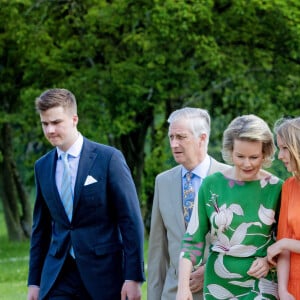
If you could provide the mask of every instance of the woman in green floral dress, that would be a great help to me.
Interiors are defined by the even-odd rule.
[[[267,259],[267,249],[274,241],[275,216],[278,211],[282,180],[261,168],[270,166],[275,152],[275,147],[272,134],[267,124],[261,119],[253,115],[246,115],[234,119],[224,133],[223,140],[223,157],[226,162],[234,166],[222,173],[219,172],[205,178],[198,194],[198,203],[195,203],[193,214],[182,243],[182,249],[179,267],[179,278],[177,300],[193,300],[189,288],[189,275],[193,268],[202,263],[206,234],[210,232],[211,245],[208,259],[205,268],[203,295],[205,299],[278,299],[276,276],[275,271],[270,269]]]

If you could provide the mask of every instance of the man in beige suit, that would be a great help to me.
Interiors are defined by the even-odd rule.
[[[186,230],[187,223],[185,222],[183,210],[183,192],[186,173],[192,170],[193,176],[192,185],[194,190],[198,191],[203,178],[212,173],[223,170],[229,166],[218,162],[207,154],[210,130],[210,117],[207,111],[199,108],[183,108],[173,112],[168,119],[169,125],[169,139],[172,152],[175,160],[179,165],[158,175],[155,182],[155,188],[152,212],[150,233],[148,255],[148,272],[147,295],[147,300],[173,300],[176,298],[178,279],[178,264],[182,238]],[[203,299],[202,294],[204,266],[200,266],[191,274],[190,285],[194,300],[198,300]]]

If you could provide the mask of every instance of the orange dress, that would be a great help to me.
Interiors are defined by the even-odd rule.
[[[293,239],[300,240],[300,182],[294,177],[289,177],[284,183],[282,189],[281,205],[280,212],[278,228],[278,233],[277,238],[280,239],[284,238],[284,237]],[[300,299],[300,254],[292,252],[290,254],[290,268],[288,288],[289,292],[297,299]]]

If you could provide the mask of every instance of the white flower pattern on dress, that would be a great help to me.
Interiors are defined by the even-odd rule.
[[[229,270],[225,265],[223,259],[227,256],[246,258],[255,257],[255,254],[269,243],[271,239],[271,235],[267,233],[264,236],[263,231],[254,229],[269,227],[275,222],[275,210],[264,206],[261,202],[257,208],[256,213],[258,217],[256,222],[248,222],[245,215],[245,222],[237,223],[231,223],[237,219],[234,217],[244,217],[245,213],[242,206],[234,201],[229,201],[225,203],[223,199],[221,207],[218,203],[219,195],[210,190],[210,197],[206,204],[209,208],[210,233],[211,241],[211,251],[218,254],[212,268],[218,278],[223,278],[229,284],[233,286],[239,286],[245,288],[249,288],[254,294],[254,300],[270,299],[266,295],[271,295],[278,299],[277,289],[277,285],[274,280],[269,278],[255,279],[244,278],[244,273],[235,273]],[[209,295],[217,299],[229,299],[233,300],[246,296],[246,294],[233,294],[228,285],[226,286],[213,282],[207,285],[205,295]],[[198,202],[196,201],[197,206],[194,210],[187,231],[190,236],[186,241],[193,238],[193,235],[199,230]],[[274,176],[268,176],[259,181],[260,188],[264,189],[269,185],[277,184],[280,180]],[[197,255],[203,251],[201,244],[194,241],[192,245],[194,248],[190,250],[190,256],[195,263]],[[232,180],[228,178],[229,187],[244,186],[246,182]],[[267,238],[265,244],[258,246],[254,244],[255,236]],[[182,256],[188,247],[188,243],[186,248],[183,249]]]
[[[218,258],[215,262],[214,267],[215,272],[219,277],[228,279],[232,278],[242,278],[241,274],[230,272],[223,263],[223,259],[224,255],[229,255],[237,257],[247,257],[255,254],[257,250],[257,247],[253,245],[243,245],[242,243],[247,234],[247,231],[250,226],[262,226],[261,222],[242,223],[236,228],[230,240],[223,232],[229,229],[233,218],[233,214],[243,216],[244,214],[242,207],[237,204],[232,204],[227,208],[227,204],[223,204],[220,208],[218,205],[218,195],[211,192],[211,197],[207,205],[212,205],[215,210],[210,217],[211,224],[216,225],[211,227],[212,251],[219,252]],[[212,284],[207,287],[211,295],[218,299],[238,299],[239,295],[234,295],[229,291],[223,287],[217,284]],[[275,211],[265,207],[261,204],[258,211],[258,215],[260,220],[263,224],[270,225],[275,222]],[[269,294],[271,288],[271,294],[278,298],[277,291],[274,287],[274,282],[264,279],[260,279],[259,286],[260,293],[254,300],[267,299],[261,295],[263,294],[265,289]],[[278,182],[278,178],[271,176],[261,180],[260,182],[262,189],[268,184],[275,184]],[[249,280],[245,282],[235,281],[230,281],[231,284],[247,287],[251,287],[255,284],[255,280]]]
[[[268,183],[273,184],[277,184],[279,182],[279,178],[272,175],[265,177],[264,178],[260,180],[260,184],[263,189]]]
[[[259,220],[260,218],[261,222],[267,225],[270,225],[276,222],[275,219],[275,211],[271,209],[266,208],[261,204],[258,212]]]
[[[227,229],[228,229],[232,221],[234,213],[238,215],[243,215],[243,211],[240,205],[235,204],[231,204],[227,209],[227,204],[223,204],[218,210],[211,215],[211,220],[214,220],[215,224],[218,228],[218,232],[222,232]]]
[[[225,234],[218,232],[217,236],[212,237],[213,244],[212,251],[221,253],[232,256],[241,257],[247,257],[255,254],[257,247],[250,245],[243,245],[242,243],[247,233],[248,228],[253,225],[261,227],[261,224],[258,222],[251,223],[244,223],[240,224],[233,234],[230,240]]]
[[[263,293],[267,293],[272,295],[276,298],[278,299],[278,294],[277,289],[278,285],[271,281],[264,278],[259,279],[259,289],[260,291],[254,299],[255,300],[264,300],[269,299],[264,296],[263,297]],[[217,299],[225,299],[236,300],[243,296],[247,296],[245,295],[234,295],[229,291],[225,288],[220,285],[216,284],[212,284],[208,285],[209,294]],[[241,282],[237,282],[231,281],[232,284],[237,284],[237,285],[251,288],[254,284],[256,280],[247,280],[249,281]]]

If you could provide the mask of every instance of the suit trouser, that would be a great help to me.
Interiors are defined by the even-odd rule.
[[[68,255],[66,259],[62,269],[55,283],[49,292],[45,300],[92,300],[87,291],[81,279],[75,260],[72,256]]]

